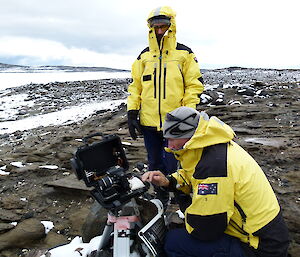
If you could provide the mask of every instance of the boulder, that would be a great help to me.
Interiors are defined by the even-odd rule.
[[[44,225],[38,220],[33,218],[32,219],[28,219],[21,222],[13,229],[6,233],[0,235],[0,250],[6,249],[9,248],[17,248],[28,247],[33,244],[38,242],[41,239],[45,237],[45,229]]]

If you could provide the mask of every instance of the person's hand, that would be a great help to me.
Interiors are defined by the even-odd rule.
[[[164,174],[160,171],[148,171],[142,175],[142,181],[146,181],[152,183],[157,186],[167,187],[169,185],[169,181]]]
[[[136,129],[141,135],[142,133],[140,124],[138,120],[138,116],[139,110],[129,110],[127,114],[128,123],[128,127],[130,135],[132,138],[132,139],[136,140],[137,136]]]

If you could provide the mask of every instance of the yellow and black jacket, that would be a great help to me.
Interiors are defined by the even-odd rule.
[[[162,7],[151,12],[148,18],[159,15],[165,15],[171,18],[171,25],[161,41],[160,46],[158,44],[154,29],[149,26],[149,46],[141,52],[137,59],[132,66],[132,76],[133,82],[129,85],[128,90],[129,94],[127,102],[127,110],[139,110],[140,122],[143,126],[155,127],[160,132],[166,113],[171,111],[180,106],[186,106],[195,108],[200,101],[200,95],[203,91],[202,77],[197,60],[191,49],[184,45],[176,42],[176,33],[175,14],[170,7]]]
[[[187,231],[201,240],[212,240],[225,233],[236,237],[249,246],[250,252],[256,253],[260,256],[286,256],[277,253],[287,252],[288,238],[288,233],[280,212],[280,208],[276,197],[264,173],[254,159],[241,147],[233,141],[234,133],[230,127],[215,117],[208,118],[206,114],[202,112],[198,127],[194,135],[184,146],[181,150],[173,151],[176,157],[181,162],[181,168],[169,178],[172,187],[192,195],[192,202],[185,212],[185,219]],[[170,152],[170,149],[165,149]]]

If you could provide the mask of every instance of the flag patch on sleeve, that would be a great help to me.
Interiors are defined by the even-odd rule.
[[[207,184],[199,184],[198,187],[198,195],[202,195],[215,194],[216,196],[217,192],[218,183],[211,183]]]

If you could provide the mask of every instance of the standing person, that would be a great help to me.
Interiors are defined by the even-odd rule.
[[[185,229],[176,229],[169,231],[166,238],[165,249],[168,256],[219,256],[242,257],[286,257],[289,243],[288,231],[282,216],[279,204],[270,184],[262,170],[253,158],[233,140],[235,134],[230,127],[215,117],[209,118],[207,114],[187,107],[180,107],[167,114],[163,129],[164,137],[168,138],[168,145],[169,151],[173,152],[181,164],[181,169],[166,177],[159,171],[146,172],[142,177],[143,181],[148,181],[173,191],[179,190],[192,195],[192,200],[185,211]]]
[[[133,82],[129,85],[128,90],[129,94],[127,102],[128,118],[128,126],[131,137],[135,140],[137,137],[137,131],[143,134],[145,147],[147,152],[149,170],[160,170],[165,174],[169,174],[177,169],[177,162],[173,155],[164,151],[166,144],[162,134],[162,127],[166,113],[180,106],[187,106],[193,108],[200,102],[200,95],[203,91],[203,79],[195,56],[191,49],[184,45],[176,42],[176,35],[175,12],[169,7],[165,6],[154,9],[150,14],[147,21],[149,29],[149,46],[142,51],[132,66],[132,74]],[[169,199],[168,193],[156,188],[158,198],[162,201],[165,207]]]

